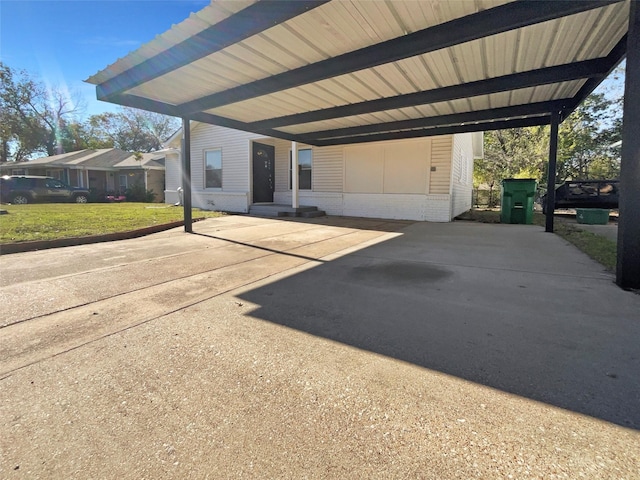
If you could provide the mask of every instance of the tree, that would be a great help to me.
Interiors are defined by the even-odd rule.
[[[25,71],[16,72],[7,65],[0,62],[0,100],[2,128],[0,129],[1,155],[0,160],[5,161],[11,158],[16,161],[22,161],[37,153],[52,155],[63,152],[62,132],[66,125],[74,120],[75,114],[79,113],[83,104],[77,99],[77,95],[70,94],[65,90],[55,87],[48,88],[41,82],[35,79]]]
[[[558,143],[556,183],[572,179],[617,178],[619,174],[620,143],[622,128],[622,107],[623,101],[621,90],[617,89],[613,94],[598,93],[589,95],[564,122],[560,125]],[[549,127],[545,126],[485,132],[485,158],[474,162],[474,184],[477,189],[479,185],[487,185],[489,190],[489,205],[493,204],[493,190],[504,178],[535,178],[542,186],[546,183],[548,163],[548,149]]]
[[[619,173],[619,151],[611,146],[621,139],[621,129],[622,125],[621,106],[622,97],[615,99],[609,99],[602,93],[597,93],[589,96],[561,125],[559,131],[558,160],[558,179],[562,181],[568,179],[611,178],[617,177]]]
[[[163,148],[163,143],[178,129],[178,120],[172,117],[150,112],[125,107],[116,113],[111,112],[91,116],[88,123],[89,138],[95,143],[107,145],[127,151],[151,152]]]
[[[539,181],[543,175],[546,158],[546,151],[548,144],[548,127],[527,127],[504,130],[489,131],[484,133],[484,142],[485,154],[483,159],[476,160],[474,166],[474,183],[476,188],[480,185],[487,185],[489,189],[489,205],[493,207],[493,191],[504,178],[535,178]]]
[[[117,148],[127,151],[149,152],[161,149],[164,143],[179,127],[177,119],[159,114],[130,108],[122,108],[116,113],[111,112],[93,116],[83,122],[76,117],[82,111],[82,102],[77,100],[77,96],[59,88],[49,88],[25,71],[16,71],[0,61],[0,161],[23,161],[38,155],[51,155],[84,149]]]

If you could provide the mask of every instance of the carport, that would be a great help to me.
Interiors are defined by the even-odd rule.
[[[323,146],[551,124],[549,172],[555,172],[558,126],[627,55],[622,160],[617,282],[622,288],[640,288],[640,209],[632,207],[640,205],[640,139],[636,133],[640,124],[640,10],[635,2],[614,0],[578,1],[518,1],[480,0],[473,2],[404,1],[378,2],[336,1],[265,1],[215,2],[87,80],[97,86],[98,99],[183,118],[184,150],[185,229],[191,232],[190,203],[190,120],[205,122],[292,141],[293,153],[298,142]],[[555,175],[548,175],[548,190],[553,196]],[[546,231],[553,232],[553,213],[548,214]],[[292,186],[295,205],[297,185]]]

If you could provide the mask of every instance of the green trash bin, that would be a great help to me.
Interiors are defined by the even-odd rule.
[[[502,183],[501,223],[516,224],[532,224],[534,199],[537,184],[535,179],[504,179]]]
[[[609,209],[585,208],[576,208],[576,217],[577,223],[581,224],[598,225],[604,225],[608,224],[610,211]]]

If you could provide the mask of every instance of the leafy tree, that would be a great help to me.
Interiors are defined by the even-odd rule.
[[[110,112],[90,117],[88,123],[88,131],[91,132],[90,137],[94,143],[106,145],[128,151],[150,152],[163,148],[163,143],[178,129],[178,120],[172,117],[150,112],[125,107],[116,113]]]
[[[558,158],[558,179],[562,181],[566,179],[586,179],[600,177],[617,177],[619,172],[619,151],[611,146],[621,139],[621,130],[622,124],[620,99],[609,99],[602,93],[590,95],[560,126],[559,133]]]
[[[538,180],[542,177],[547,156],[546,150],[548,146],[548,127],[528,127],[505,130],[487,131],[484,135],[484,158],[476,161],[474,165],[474,183],[477,189],[479,185],[487,185],[489,189],[489,205],[494,206],[493,192],[504,178],[534,178]]]
[[[619,174],[620,143],[622,128],[622,97],[619,93],[614,96],[597,93],[589,96],[559,127],[557,171],[556,183],[569,179],[616,178]],[[548,161],[548,149],[549,127],[544,126],[485,132],[485,158],[474,162],[474,186],[486,185],[489,190],[489,205],[493,206],[493,192],[504,178],[535,178],[542,186],[546,184]]]
[[[2,145],[0,161],[7,161],[11,156],[17,161],[25,160],[31,153],[39,149],[41,145],[40,137],[42,133],[36,116],[30,107],[34,100],[35,82],[27,76],[26,72],[20,72],[16,75],[14,71],[4,64],[0,62],[0,133]]]
[[[0,161],[24,161],[35,156],[56,154],[84,149],[117,148],[127,151],[149,152],[161,149],[163,144],[179,127],[177,119],[146,111],[123,107],[116,113],[111,112],[92,116],[82,123],[77,117],[81,110],[82,102],[78,101],[64,89],[49,88],[25,71],[17,71],[0,61]]]
[[[66,91],[56,87],[48,88],[25,71],[15,71],[5,64],[0,62],[0,119],[3,125],[0,129],[1,155],[0,160],[7,161],[10,157],[17,161],[25,160],[34,154],[41,153],[52,155],[63,152],[62,133],[65,127],[81,109],[81,103]]]

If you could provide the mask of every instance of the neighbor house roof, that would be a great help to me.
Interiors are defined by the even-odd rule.
[[[175,151],[170,149],[156,152],[144,153],[140,161],[136,160],[134,153],[114,148],[107,149],[89,149],[52,156],[39,158],[25,162],[13,163],[6,163],[0,166],[5,169],[11,168],[50,167],[79,169],[106,170],[139,168],[164,169],[164,157],[170,151]]]
[[[269,1],[216,1],[147,44],[89,78],[101,100],[314,145],[326,145],[544,124],[549,123],[551,111],[567,116],[625,56],[630,0],[556,1],[521,1],[487,0],[444,2],[439,0],[378,2],[338,0],[326,1]]]

